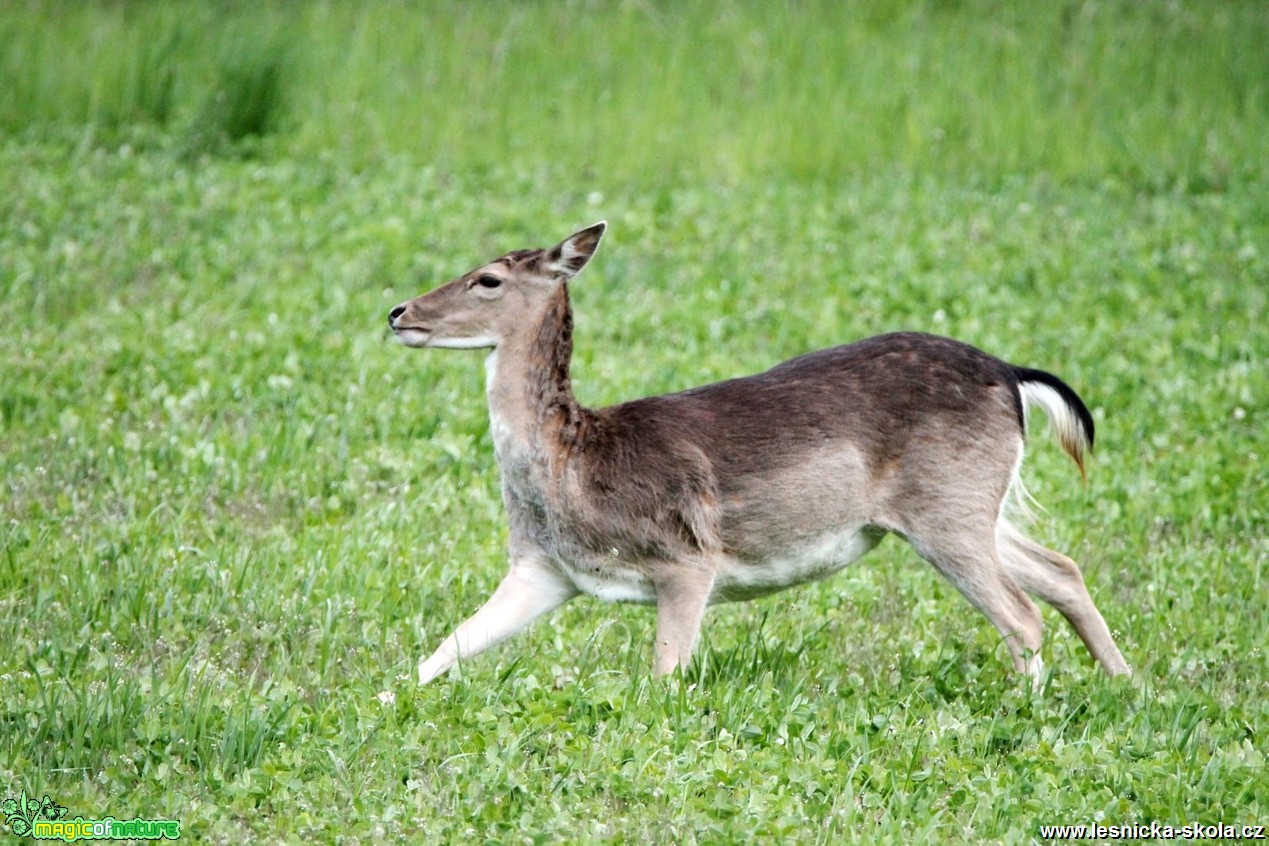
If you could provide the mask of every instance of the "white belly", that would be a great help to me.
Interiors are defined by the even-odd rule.
[[[710,603],[750,599],[828,576],[845,567],[873,548],[885,534],[863,527],[850,528],[826,533],[795,548],[762,560],[750,561],[728,558],[717,576]],[[562,569],[580,591],[607,601],[652,604],[657,600],[652,582],[638,568],[620,564],[615,559],[590,566],[562,565]]]
[[[711,602],[745,600],[826,577],[842,569],[876,546],[885,534],[864,527],[856,526],[845,529],[828,532],[799,546],[758,561],[729,560],[717,577]]]
[[[655,591],[652,582],[645,576],[632,568],[608,564],[598,573],[592,568],[581,568],[567,567],[567,574],[579,591],[607,601],[647,604],[655,603],[656,599]]]

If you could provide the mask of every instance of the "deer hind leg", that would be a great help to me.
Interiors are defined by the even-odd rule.
[[[970,603],[987,617],[1005,639],[1015,670],[1031,677],[1037,688],[1042,680],[1043,663],[1040,657],[1042,622],[1039,610],[1002,564],[997,551],[994,529],[988,524],[973,528],[943,528],[907,538],[919,554],[928,561],[963,594]]]
[[[1078,566],[1069,557],[1045,547],[1026,537],[1003,520],[998,524],[997,537],[1000,556],[1005,568],[1025,590],[1057,609],[1069,622],[1107,674],[1112,676],[1130,674],[1130,669],[1116,645],[1102,616],[1090,597]]]

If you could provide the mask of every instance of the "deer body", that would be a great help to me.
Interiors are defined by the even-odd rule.
[[[1015,367],[958,341],[916,333],[892,334],[801,356],[760,374],[594,410],[580,406],[570,388],[572,322],[567,283],[593,256],[605,226],[597,223],[549,250],[516,251],[393,310],[389,320],[399,339],[410,345],[460,348],[493,347],[485,366],[492,433],[510,527],[510,571],[491,599],[418,667],[422,684],[579,594],[658,605],[656,671],[663,674],[687,662],[707,604],[745,600],[833,574],[870,550],[889,532],[903,536],[995,624],[1006,640],[1016,669],[1039,675],[1040,615],[1023,590],[1046,599],[1064,614],[1110,674],[1128,671],[1073,562],[1028,540],[1003,521],[1002,504],[1021,464],[1026,405],[1041,404],[1054,422],[1060,441],[1082,467],[1082,449],[1092,441],[1092,418],[1072,390],[1051,374]]]

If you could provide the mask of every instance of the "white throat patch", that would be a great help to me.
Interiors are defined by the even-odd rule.
[[[488,403],[490,420],[490,430],[496,453],[503,454],[509,446],[512,435],[510,427],[501,412],[495,399],[495,384],[497,379],[498,365],[498,352],[495,347],[489,354],[485,361],[486,379],[486,391]]]

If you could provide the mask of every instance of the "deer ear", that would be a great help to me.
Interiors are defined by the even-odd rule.
[[[575,233],[548,251],[546,255],[546,266],[549,271],[570,280],[583,269],[593,256],[606,229],[606,221],[601,221]]]

